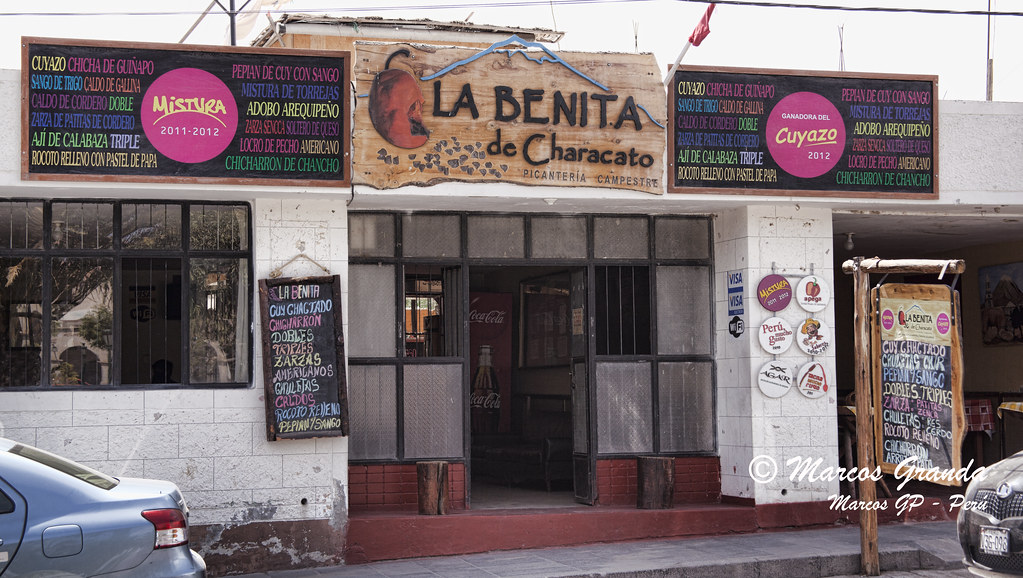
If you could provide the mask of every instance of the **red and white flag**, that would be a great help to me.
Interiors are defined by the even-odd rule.
[[[696,27],[690,36],[688,40],[693,46],[699,46],[704,39],[710,34],[709,21],[716,5],[712,2],[708,7],[705,13]]]

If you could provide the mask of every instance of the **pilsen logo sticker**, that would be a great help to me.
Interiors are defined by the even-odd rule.
[[[780,275],[774,274],[766,275],[760,282],[757,291],[757,296],[758,300],[763,307],[770,311],[780,311],[787,307],[792,298],[792,286],[786,278]]]
[[[222,81],[211,73],[194,68],[178,68],[163,74],[152,83],[144,96],[141,111],[141,120],[146,137],[158,151],[173,160],[185,163],[200,163],[212,159],[224,151],[234,138],[238,123],[238,111],[236,103],[230,91]]]
[[[813,399],[824,396],[829,390],[832,380],[827,368],[821,362],[809,362],[801,367],[797,380],[798,387],[801,393],[807,397]]]
[[[819,276],[812,275],[802,278],[796,287],[795,296],[797,304],[803,309],[812,313],[824,310],[827,306],[830,300],[830,292],[827,283]]]
[[[766,396],[772,398],[778,398],[784,396],[791,388],[795,382],[796,370],[794,364],[784,360],[777,359],[769,361],[762,366],[758,374],[758,386],[761,392]]]
[[[773,354],[779,354],[783,353],[791,347],[793,340],[793,333],[790,325],[783,319],[779,317],[771,317],[763,322],[759,329],[759,341],[764,350]]]

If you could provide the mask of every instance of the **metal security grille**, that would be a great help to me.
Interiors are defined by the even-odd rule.
[[[977,547],[970,547],[971,554],[974,560],[984,566],[996,571],[1017,574],[1023,574],[1023,555],[1017,554],[1011,554],[1007,556],[984,554]]]
[[[396,459],[397,439],[397,403],[395,387],[395,366],[353,366],[349,368],[348,381],[351,422],[350,450],[353,455],[369,459]]]
[[[986,490],[981,490],[976,493],[974,509],[987,514],[999,520],[1003,520],[1008,518],[1023,517],[1023,494],[1014,493],[1007,498],[999,498],[994,491]]]
[[[461,365],[406,365],[404,369],[404,406],[405,457],[410,458],[448,457],[462,455],[462,394]]]
[[[595,284],[597,329],[596,330],[596,347],[598,355],[642,355],[650,353],[650,286],[648,267],[615,266],[596,267],[596,280]]]
[[[648,453],[653,451],[652,427],[653,407],[650,364],[645,362],[617,363],[597,362],[595,380],[601,385],[597,390],[598,452],[604,454],[633,453]]]

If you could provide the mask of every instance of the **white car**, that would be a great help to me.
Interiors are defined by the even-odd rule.
[[[24,576],[67,577],[71,576],[204,578],[207,569],[202,558],[188,547],[188,511],[179,489],[169,481],[112,477],[48,452],[0,437],[0,577],[15,578]]]

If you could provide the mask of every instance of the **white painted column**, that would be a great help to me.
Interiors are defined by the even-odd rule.
[[[834,302],[833,239],[830,209],[802,208],[795,205],[765,205],[738,208],[722,212],[715,222],[715,270],[716,304],[718,439],[721,462],[723,495],[754,500],[758,504],[788,502],[822,501],[838,491],[838,481],[826,476],[813,482],[808,475],[799,480],[792,459],[819,461],[818,479],[826,468],[838,468],[838,451],[836,383],[829,383],[827,394],[814,400],[799,393],[797,383],[784,395],[774,399],[763,394],[757,384],[757,374],[763,365],[775,357],[761,347],[758,335],[761,323],[772,316],[782,317],[793,329],[793,337],[798,339],[803,322],[811,316],[822,321],[831,331],[832,345],[824,355],[813,359],[795,344],[778,356],[799,368],[814,359],[825,364],[833,382],[835,373]],[[825,310],[810,314],[793,301],[781,311],[775,312],[763,308],[756,297],[759,280],[773,272],[785,277],[794,288],[808,274],[817,274],[827,281],[831,301]],[[729,331],[728,273],[742,274],[744,333],[735,338]],[[774,465],[777,473],[771,480],[755,479],[750,470],[751,461],[757,464],[755,474],[767,479]]]

